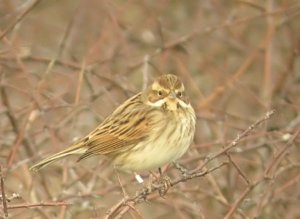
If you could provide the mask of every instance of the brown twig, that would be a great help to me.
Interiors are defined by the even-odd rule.
[[[2,103],[6,108],[6,114],[10,122],[14,132],[17,137],[15,141],[15,146],[11,152],[11,155],[8,157],[7,162],[9,165],[7,166],[10,166],[14,160],[15,154],[21,142],[20,142],[21,140],[24,145],[25,149],[28,156],[31,157],[33,154],[33,152],[30,146],[28,139],[24,138],[23,135],[24,129],[20,134],[20,129],[18,125],[17,119],[13,113],[13,110],[9,101],[8,96],[6,92],[5,88],[3,84],[0,85],[0,90]]]
[[[195,169],[194,171],[196,171],[200,170],[205,166],[212,160],[229,151],[233,148],[236,147],[241,140],[241,139],[246,137],[247,136],[258,126],[267,120],[269,120],[271,117],[275,112],[275,110],[271,110],[264,115],[264,117],[258,120],[247,128],[247,129],[240,134],[238,134],[236,138],[228,145],[218,152],[208,157],[207,158],[200,167]]]
[[[3,176],[1,164],[0,167],[0,176],[1,196],[3,209],[5,218],[8,218],[8,212],[7,201],[5,192],[5,188]]]
[[[234,167],[242,178],[243,178],[248,185],[249,183],[250,185],[251,181],[246,175],[239,165],[237,164],[236,163],[232,158],[232,156],[227,152],[225,152],[225,153],[228,158],[230,162]]]
[[[10,24],[2,33],[0,36],[0,41],[17,25],[35,6],[37,6],[40,1],[41,0],[35,0],[31,5],[31,6],[27,8],[24,12],[17,17],[15,21]]]
[[[73,204],[69,203],[63,201],[61,202],[48,202],[32,203],[26,203],[15,205],[11,205],[7,206],[7,209],[12,209],[27,208],[44,207],[49,207],[62,206],[66,206],[71,205]]]
[[[84,59],[82,62],[82,66],[80,71],[79,73],[79,77],[78,77],[79,79],[77,85],[76,94],[74,104],[77,105],[78,105],[80,98],[81,92],[83,81],[84,76],[86,69],[86,62]]]
[[[221,29],[227,28],[233,26],[235,26],[248,22],[267,16],[273,16],[279,14],[286,13],[290,10],[294,10],[296,8],[294,7],[289,7],[291,8],[286,8],[282,9],[282,8],[275,10],[259,14],[260,15],[251,16],[224,23],[223,24],[210,27],[204,28],[201,30],[196,30],[167,43],[160,48],[156,49],[153,53],[149,54],[149,59],[153,58],[164,51],[167,50],[174,48],[179,45],[186,43],[197,37],[206,35],[214,32]],[[125,73],[133,72],[133,70],[143,65],[144,61],[145,60],[141,60],[129,67],[127,71]]]
[[[128,197],[124,197],[123,199],[113,206],[110,209],[104,218],[106,219],[115,218],[120,218],[131,208],[137,204],[146,200],[148,196],[158,191],[160,194],[164,195],[167,190],[165,182],[160,183],[156,184],[155,182],[150,185],[150,187],[145,187],[139,192],[134,196]],[[183,174],[178,178],[167,182],[168,186],[169,187],[173,187],[178,184],[195,178],[202,177],[216,170],[221,168],[223,166],[228,164],[225,162],[210,169],[204,170],[206,171],[201,171],[190,174],[188,170],[181,167],[180,170]]]
[[[231,218],[231,217],[237,209],[248,194],[258,185],[266,180],[268,180],[273,177],[270,177],[269,175],[270,171],[274,165],[281,161],[283,157],[283,155],[287,150],[294,142],[294,141],[298,136],[300,133],[300,129],[298,129],[298,131],[293,135],[285,146],[277,153],[272,161],[265,170],[264,174],[257,180],[253,183],[248,185],[246,189],[244,191],[234,203],[225,216],[224,219],[228,219]]]

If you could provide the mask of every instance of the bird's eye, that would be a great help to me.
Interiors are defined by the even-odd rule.
[[[183,93],[181,92],[177,92],[177,96],[180,97],[182,97]]]
[[[162,96],[163,94],[164,93],[160,90],[157,92],[158,96]]]

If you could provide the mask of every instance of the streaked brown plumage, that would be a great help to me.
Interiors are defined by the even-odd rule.
[[[190,145],[193,139],[195,130],[195,114],[184,92],[184,86],[177,76],[171,74],[167,74],[160,77],[150,86],[144,91],[133,96],[122,104],[93,131],[85,137],[74,143],[64,150],[48,157],[31,167],[33,171],[38,170],[51,163],[66,156],[76,154],[80,155],[79,160],[83,159],[96,155],[105,155],[111,158],[115,167],[128,171],[138,171],[154,169],[180,158],[186,151]]]

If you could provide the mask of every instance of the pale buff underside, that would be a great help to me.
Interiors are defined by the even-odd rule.
[[[181,112],[169,112],[169,114],[165,116],[157,116],[160,118],[165,118],[158,121],[163,124],[155,126],[164,128],[158,128],[151,130],[155,133],[149,135],[149,138],[145,141],[143,141],[134,146],[134,151],[124,152],[113,159],[113,162],[116,168],[127,171],[132,172],[136,172],[144,170],[149,170],[157,168],[162,166],[167,163],[173,162],[182,156],[187,150],[191,144],[193,140],[195,129],[195,118],[193,109],[189,106],[187,112],[188,116]],[[174,115],[178,113],[178,117]]]

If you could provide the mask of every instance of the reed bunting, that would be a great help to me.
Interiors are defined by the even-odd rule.
[[[195,113],[186,95],[184,86],[177,76],[170,74],[166,74],[157,78],[148,88],[132,97],[127,100],[122,104],[95,129],[86,136],[73,143],[64,150],[48,157],[32,166],[31,170],[35,171],[40,169],[55,161],[70,155],[79,155],[80,160],[96,155],[105,155],[111,159],[115,167],[123,170],[133,172],[153,169],[176,160],[184,154],[192,143],[195,131],[195,124],[196,122]]]

